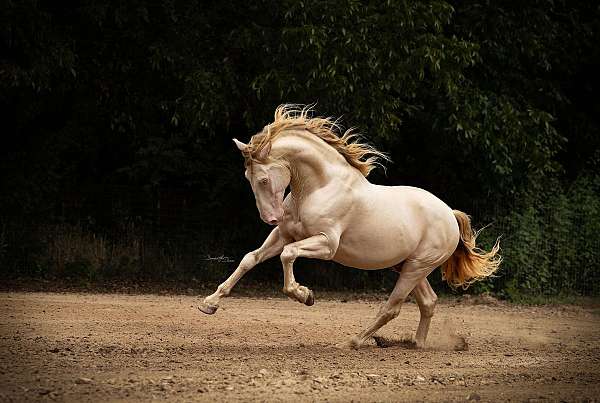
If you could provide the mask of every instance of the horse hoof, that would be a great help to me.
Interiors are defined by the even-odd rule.
[[[211,315],[215,313],[217,311],[218,307],[218,306],[209,305],[209,304],[202,302],[198,307],[199,311],[200,311],[206,314]]]
[[[305,305],[310,306],[314,305],[314,294],[312,290],[309,290],[309,294],[305,303]]]

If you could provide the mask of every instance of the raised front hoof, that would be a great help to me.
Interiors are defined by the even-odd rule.
[[[218,306],[210,305],[206,303],[202,302],[198,305],[199,312],[200,311],[206,314],[211,315],[217,312]]]
[[[314,294],[312,290],[309,290],[309,294],[305,302],[305,305],[310,306],[314,305],[315,300],[314,298]]]

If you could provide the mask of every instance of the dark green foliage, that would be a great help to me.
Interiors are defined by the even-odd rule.
[[[421,185],[457,208],[472,214],[478,224],[495,223],[482,235],[489,246],[496,236],[504,232],[504,268],[499,278],[476,286],[479,291],[549,293],[567,292],[597,293],[598,251],[598,171],[600,159],[600,103],[597,99],[600,56],[600,11],[594,2],[538,0],[526,2],[440,1],[299,1],[219,2],[89,1],[74,2],[9,1],[0,10],[0,108],[4,113],[0,159],[0,262],[4,274],[41,276],[161,278],[172,277],[217,281],[234,265],[203,260],[206,255],[239,257],[260,243],[269,230],[258,222],[251,193],[242,176],[242,161],[230,141],[234,136],[245,140],[270,121],[274,108],[283,102],[317,103],[317,109],[324,114],[343,115],[345,124],[358,127],[371,143],[390,153],[394,163],[371,177],[375,183]],[[390,274],[351,273],[324,264],[306,279],[336,287],[390,286]],[[57,231],[67,225],[85,253],[71,254],[66,263],[48,254]],[[276,261],[253,279],[265,280],[280,272]],[[89,249],[101,239],[104,244],[102,259],[90,258]]]
[[[564,292],[574,292],[585,295],[598,295],[600,291],[600,255],[597,251],[600,245],[598,234],[600,230],[600,177],[596,176],[591,178],[583,177],[564,190],[557,186],[547,189],[536,197],[526,201],[522,208],[511,213],[499,224],[504,226],[507,235],[503,247],[505,260],[502,277],[499,282],[508,295],[522,293],[530,295],[554,295]]]

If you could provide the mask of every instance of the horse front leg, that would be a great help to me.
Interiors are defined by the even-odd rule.
[[[282,252],[287,240],[281,235],[278,226],[269,235],[261,247],[251,252],[247,253],[241,261],[236,270],[232,273],[228,279],[218,286],[216,291],[212,294],[204,299],[198,308],[201,312],[208,314],[214,314],[219,307],[220,299],[230,294],[231,290],[240,279],[250,270],[258,264]]]
[[[295,281],[293,270],[293,263],[299,257],[315,258],[325,260],[329,260],[333,258],[339,244],[339,238],[320,233],[320,234],[313,236],[297,242],[291,243],[285,246],[281,255],[281,259],[284,272],[284,281],[283,292],[291,298],[310,307],[314,303],[314,293],[306,287],[299,284]]]

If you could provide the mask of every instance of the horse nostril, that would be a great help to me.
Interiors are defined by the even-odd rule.
[[[275,225],[279,222],[278,221],[277,219],[272,219],[271,221],[270,219],[268,223],[271,225]]]

